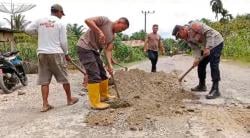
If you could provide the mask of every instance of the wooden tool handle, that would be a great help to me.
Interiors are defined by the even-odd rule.
[[[76,67],[79,71],[85,75],[87,75],[87,73],[79,66],[71,60],[69,62]]]
[[[118,98],[120,99],[120,95],[118,91],[117,86],[115,82],[114,75],[112,73],[111,76],[113,79],[114,87]]]
[[[178,80],[180,83],[184,77],[196,66],[191,66]]]
[[[184,77],[194,68],[196,67],[193,65],[181,76],[178,80],[180,83]],[[200,63],[205,57],[203,55],[199,60]]]

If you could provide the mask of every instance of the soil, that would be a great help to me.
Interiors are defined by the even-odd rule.
[[[146,126],[150,125],[154,125],[155,118],[160,117],[165,117],[180,116],[188,112],[185,108],[183,101],[185,99],[195,100],[199,98],[192,93],[183,91],[178,82],[178,74],[175,72],[168,73],[160,72],[154,73],[150,73],[137,69],[133,69],[128,71],[117,71],[115,74],[115,82],[118,88],[119,94],[120,92],[121,99],[116,99],[115,102],[111,102],[111,109],[104,110],[100,111],[91,111],[85,121],[91,126],[95,125],[102,126],[116,126],[116,123],[121,123],[125,125],[123,129],[140,130],[145,129]],[[114,89],[111,88],[110,91],[115,94]],[[117,121],[119,120],[123,120],[123,122]]]
[[[158,73],[149,73],[151,66],[150,60],[138,63],[130,67],[129,72],[117,71],[115,77],[118,89],[121,96],[121,100],[114,101],[115,107],[101,111],[91,110],[88,103],[88,99],[86,95],[86,90],[81,87],[83,76],[79,71],[70,71],[69,74],[72,92],[72,96],[76,96],[80,99],[77,104],[70,106],[66,106],[66,97],[62,86],[53,79],[50,86],[49,103],[55,107],[54,109],[44,113],[40,112],[42,104],[40,86],[36,85],[37,74],[28,74],[28,86],[24,87],[20,87],[14,92],[10,94],[3,94],[0,89],[0,138],[17,138],[37,137],[52,138],[56,137],[61,138],[102,137],[167,137],[178,138],[219,137],[223,138],[225,137],[250,138],[250,76],[250,65],[243,66],[230,61],[222,60],[220,66],[222,79],[220,85],[221,97],[211,100],[204,99],[211,86],[211,81],[209,64],[207,68],[207,92],[199,93],[190,92],[190,88],[198,84],[196,69],[192,70],[184,79],[182,83],[182,88],[177,81],[177,76],[187,70],[192,64],[193,58],[189,56],[177,55],[178,56],[160,58],[157,67]],[[112,87],[110,90],[112,94],[116,94]]]

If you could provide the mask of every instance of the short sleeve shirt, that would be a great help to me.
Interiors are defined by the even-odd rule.
[[[105,44],[100,44],[98,38],[98,34],[97,34],[92,30],[90,29],[81,36],[77,44],[77,45],[81,47],[89,50],[93,50],[97,51],[102,49],[106,47],[107,47],[108,44],[112,42],[114,38],[114,34],[112,28],[113,22],[108,19],[109,18],[102,16],[98,16],[100,17],[94,17],[93,19],[96,24],[104,34],[106,39]]]

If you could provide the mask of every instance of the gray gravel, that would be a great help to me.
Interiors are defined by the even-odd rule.
[[[56,108],[48,112],[44,113],[39,113],[42,103],[40,87],[36,85],[37,75],[28,75],[29,81],[29,86],[23,87],[11,94],[0,94],[0,137],[19,137],[23,138],[32,137],[86,137],[176,137],[250,137],[250,134],[244,130],[247,129],[250,133],[250,128],[246,128],[242,125],[238,123],[233,119],[225,108],[225,106],[233,106],[243,110],[243,108],[250,103],[250,84],[250,66],[242,66],[233,64],[227,61],[223,61],[221,68],[222,79],[221,86],[222,98],[214,100],[206,100],[204,97],[205,94],[197,94],[201,97],[199,101],[185,101],[187,104],[187,108],[191,107],[195,107],[195,111],[190,113],[188,116],[168,118],[156,118],[155,130],[148,131],[146,130],[139,131],[121,130],[117,128],[107,127],[88,127],[84,120],[90,109],[89,109],[86,96],[80,96],[79,93],[83,93],[81,87],[82,75],[78,72],[72,72],[70,73],[73,95],[79,97],[80,101],[76,104],[72,106],[66,106],[66,98],[62,86],[53,80],[50,90],[49,102]],[[185,56],[175,56],[171,58],[169,57],[159,58],[158,69],[167,72],[174,70],[186,71],[192,63],[192,58]],[[186,82],[184,83],[185,89],[189,89],[197,83],[196,71],[193,71],[185,78]],[[139,68],[150,72],[150,61],[146,61],[130,67],[133,68]],[[209,67],[206,73],[208,73],[207,78],[208,88],[211,87]],[[25,92],[25,95],[18,95],[18,92]],[[249,115],[249,109],[243,113]],[[213,114],[219,114],[222,113],[222,115],[217,117]]]

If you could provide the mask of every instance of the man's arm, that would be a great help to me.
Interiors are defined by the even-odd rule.
[[[193,54],[194,58],[195,58],[193,62],[193,66],[197,66],[199,64],[201,57],[201,49],[195,44],[189,42],[188,44],[190,48],[191,46],[192,51],[193,49]]]
[[[113,44],[111,43],[107,45],[107,48],[106,46],[104,50],[106,58],[108,66],[108,72],[111,73],[112,73],[113,69],[112,62],[112,56]]]
[[[97,26],[100,26],[105,23],[108,19],[105,17],[100,16],[100,17],[89,18],[85,20],[85,22],[89,28],[97,34],[98,34],[99,40],[99,41],[101,44],[105,44],[106,42],[105,43],[105,38],[104,34],[100,28]]]
[[[59,35],[60,45],[65,55],[68,55],[68,48],[67,33],[66,26],[62,24],[59,31]]]
[[[165,49],[163,45],[163,43],[160,38],[159,43],[158,45],[162,55],[166,54],[165,53]]]
[[[101,17],[92,17],[94,18],[89,18],[85,20],[85,22],[89,28],[93,31],[98,34],[98,33],[102,32],[98,26],[98,24],[101,24],[97,22],[98,18],[103,18]]]
[[[148,37],[147,35],[144,43],[144,52],[147,52],[148,48]]]
[[[188,41],[188,45],[193,51],[193,55],[195,59],[199,59],[201,56],[201,50],[199,46],[193,43],[189,42]]]

